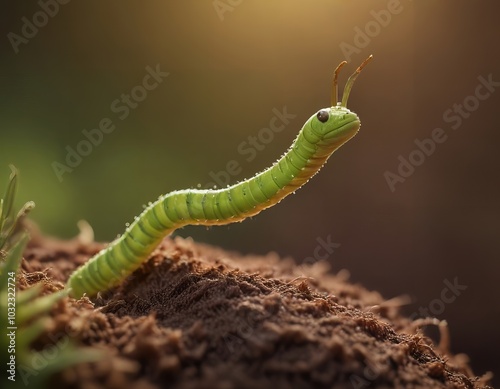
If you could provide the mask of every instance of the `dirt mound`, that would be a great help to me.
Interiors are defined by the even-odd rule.
[[[105,354],[103,361],[75,366],[55,376],[53,382],[59,388],[369,388],[475,388],[484,387],[486,381],[474,377],[463,355],[449,355],[446,349],[446,329],[441,326],[443,338],[439,348],[419,330],[423,320],[413,322],[399,315],[397,299],[386,301],[377,293],[348,283],[342,275],[331,275],[325,263],[297,267],[291,259],[280,259],[277,255],[245,256],[178,238],[164,240],[147,263],[118,288],[92,299],[65,299],[52,310],[53,325],[50,331],[37,341],[36,347],[41,348],[67,336],[90,346],[102,349]],[[62,288],[70,273],[104,246],[96,243],[83,243],[77,240],[63,242],[36,236],[25,251],[21,289],[41,280],[50,291]]]

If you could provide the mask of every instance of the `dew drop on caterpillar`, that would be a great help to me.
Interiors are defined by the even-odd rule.
[[[347,62],[340,63],[334,72],[332,92],[332,107],[321,109],[312,115],[305,123],[289,149],[276,163],[253,177],[222,189],[192,189],[175,191],[159,197],[154,203],[149,203],[142,213],[126,228],[125,232],[109,245],[72,273],[68,281],[68,287],[72,296],[78,298],[84,295],[93,296],[119,284],[145,261],[165,236],[186,225],[224,225],[244,220],[276,204],[289,194],[293,193],[318,172],[332,154],[336,150],[357,134],[360,127],[360,120],[356,114],[347,109],[347,103],[351,89],[355,80],[361,71],[372,58],[371,54],[349,78],[344,89],[342,100],[338,102],[338,73]]]

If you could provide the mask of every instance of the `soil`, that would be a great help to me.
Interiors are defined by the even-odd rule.
[[[67,335],[80,344],[102,350],[104,358],[98,362],[76,365],[54,376],[51,384],[59,388],[225,388],[478,388],[487,388],[488,377],[475,377],[464,354],[452,355],[448,352],[447,326],[434,319],[409,320],[398,312],[403,299],[384,300],[380,294],[347,282],[346,271],[333,275],[325,262],[319,262],[309,266],[297,266],[291,258],[283,259],[272,253],[265,256],[242,255],[177,237],[165,239],[148,261],[121,286],[93,299],[65,299],[51,310],[51,328],[33,346],[39,349]],[[25,252],[20,279],[21,290],[42,280],[46,293],[61,289],[72,271],[105,246],[81,237],[66,242],[35,234]],[[439,325],[441,336],[438,346],[423,333],[423,326]]]

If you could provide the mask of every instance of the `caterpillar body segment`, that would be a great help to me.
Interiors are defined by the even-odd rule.
[[[145,262],[152,252],[165,237],[177,229],[187,225],[223,225],[241,221],[258,213],[276,204],[302,186],[321,169],[333,152],[343,145],[357,133],[360,127],[360,122],[358,116],[346,108],[347,98],[353,83],[360,71],[372,57],[370,56],[350,77],[345,87],[342,103],[335,103],[332,107],[321,109],[308,119],[287,152],[272,166],[253,177],[226,188],[215,190],[206,190],[192,189],[176,191],[162,196],[143,211],[125,231],[123,235],[114,241],[73,273],[68,280],[68,287],[72,296],[78,298],[84,295],[91,296],[118,285]],[[335,70],[332,98],[337,99],[337,75],[344,62]]]

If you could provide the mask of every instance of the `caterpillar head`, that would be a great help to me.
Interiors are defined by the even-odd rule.
[[[345,141],[353,137],[358,131],[360,127],[360,121],[357,115],[345,107],[339,105],[319,110],[311,119],[311,125],[314,132],[325,141],[333,139],[337,140],[337,139]]]
[[[355,113],[350,111],[347,107],[347,103],[349,95],[355,80],[361,71],[372,58],[371,54],[356,70],[349,78],[346,84],[343,95],[342,101],[338,101],[338,74],[340,70],[347,62],[345,61],[339,64],[334,73],[332,93],[332,107],[319,110],[310,120],[312,128],[315,134],[325,141],[332,140],[341,140],[345,142],[356,134],[360,127],[360,121],[358,117]]]

